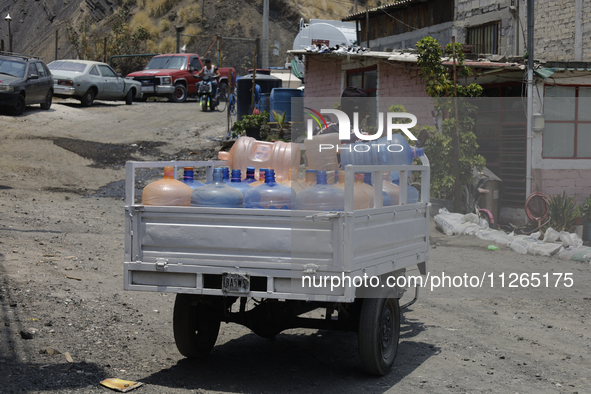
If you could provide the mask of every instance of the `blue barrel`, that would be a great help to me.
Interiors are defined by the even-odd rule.
[[[237,120],[241,120],[242,116],[250,114],[252,95],[252,74],[237,78],[237,97],[238,113]],[[258,70],[255,79],[256,83],[260,88],[260,92],[263,94],[267,94],[266,98],[267,100],[267,109],[269,106],[269,95],[273,88],[280,87],[282,86],[282,80],[270,75],[260,74]],[[265,102],[259,104],[259,106],[264,106]]]
[[[285,111],[285,121],[288,122],[292,121],[292,109],[291,98],[299,98],[303,97],[303,90],[291,88],[275,88],[271,90],[270,101],[271,108],[270,117],[270,121],[273,122],[275,121],[272,111],[276,111],[280,114]],[[293,120],[303,119],[303,107],[301,117],[293,113]]]

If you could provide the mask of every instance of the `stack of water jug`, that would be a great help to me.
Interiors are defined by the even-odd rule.
[[[142,204],[147,205],[228,208],[289,209],[321,211],[344,211],[344,172],[339,166],[335,150],[322,152],[319,147],[322,138],[305,141],[309,166],[303,179],[299,179],[300,150],[296,144],[281,142],[262,142],[250,137],[240,137],[229,152],[219,152],[219,158],[227,161],[230,167],[213,169],[213,180],[205,184],[195,180],[193,167],[185,167],[182,181],[175,179],[173,167],[165,167],[163,179],[148,184],[142,192]],[[381,139],[369,144],[381,144],[381,149],[375,147],[368,152],[356,151],[353,144],[352,149],[341,150],[341,165],[343,169],[347,164],[362,165],[374,165],[378,163],[389,165],[407,165],[412,163],[413,158],[423,155],[422,149],[411,148],[402,136],[394,135],[392,140]],[[374,193],[372,173],[356,173],[354,185],[354,210],[374,208]],[[399,205],[399,172],[383,172],[383,206]],[[407,195],[408,203],[418,202],[419,193],[414,187],[408,185]],[[396,144],[403,146],[391,152],[383,147],[389,144]],[[332,139],[336,135],[327,135]]]

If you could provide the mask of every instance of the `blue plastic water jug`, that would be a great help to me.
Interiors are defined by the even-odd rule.
[[[255,182],[256,182],[255,173],[255,167],[247,167],[246,178],[242,181],[245,183],[249,184]]]
[[[316,184],[301,191],[297,194],[295,208],[301,210],[330,211],[344,211],[344,192],[343,190],[327,184],[327,180],[326,171],[316,171]]]
[[[407,184],[407,203],[414,203],[418,202],[419,196],[419,192],[416,188],[412,186]],[[393,184],[399,185],[399,179],[396,180],[392,182],[395,183]]]
[[[243,182],[241,180],[241,170],[239,169],[233,169],[232,172],[231,182],[226,184],[229,186],[234,188],[238,190],[244,195],[247,191],[252,189],[252,188],[249,183]]]
[[[291,188],[275,182],[275,174],[273,169],[268,169],[265,174],[265,182],[257,186],[246,192],[244,196],[244,204],[245,208],[272,209],[291,209],[292,205],[292,200],[295,200],[295,191]]]
[[[182,182],[186,184],[192,188],[194,190],[202,186],[204,186],[204,184],[194,179],[194,168],[192,167],[184,167],[184,173]]]
[[[340,150],[341,156],[341,166],[343,167],[349,164],[358,165],[411,165],[414,157],[418,157],[424,154],[423,148],[410,147],[406,139],[400,134],[392,134],[392,140],[388,141],[386,136],[374,141],[368,141],[345,145],[345,148]]]
[[[223,182],[225,183],[229,183],[231,182],[230,175],[230,171],[229,167],[224,167],[222,168],[223,172]]]
[[[243,205],[243,196],[240,191],[223,183],[223,172],[221,168],[214,168],[213,173],[213,180],[211,184],[200,187],[191,193],[191,206],[202,207],[231,208],[241,208]]]

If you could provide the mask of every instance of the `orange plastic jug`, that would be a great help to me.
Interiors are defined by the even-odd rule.
[[[354,187],[354,210],[366,209],[370,207],[370,197],[365,191],[358,187]],[[345,174],[342,170],[339,175],[339,179],[338,183],[334,184],[334,186],[340,189],[345,190]],[[372,196],[372,204],[373,202],[373,194]]]
[[[191,206],[191,194],[193,190],[191,187],[178,180],[174,179],[174,166],[166,166],[164,169],[164,178],[149,184],[143,189],[142,196],[142,204],[145,205],[168,206]]]
[[[369,208],[373,208],[374,206],[374,188],[370,185],[366,184],[364,181],[364,174],[362,174],[356,173],[355,176],[354,189],[363,191],[368,196],[369,200]]]
[[[339,167],[337,156],[337,146],[341,143],[338,137],[338,133],[328,133],[313,136],[311,140],[305,138],[304,143],[306,150],[307,164],[309,168],[322,171],[336,171]]]
[[[294,190],[296,194],[303,190],[305,188],[298,181],[297,176],[295,177],[291,174],[295,173],[290,168],[288,175],[288,179],[281,182],[281,184],[290,187]]]
[[[288,178],[288,172],[290,168],[298,168],[300,163],[300,149],[298,145],[293,143],[287,143],[282,141],[270,142],[259,141],[251,137],[240,137],[234,144],[229,152],[219,152],[217,157],[221,160],[227,160],[230,168],[235,169],[240,169],[242,173],[246,173],[246,168],[250,166],[257,169],[264,168],[274,168],[277,182],[280,182]]]

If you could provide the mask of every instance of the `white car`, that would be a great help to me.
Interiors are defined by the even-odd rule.
[[[81,60],[73,60],[67,59],[53,61],[47,65],[53,75],[54,85],[54,96],[65,98],[76,98],[80,100],[83,105],[88,107],[92,105],[95,100],[125,100],[127,105],[131,105],[134,98],[141,98],[140,83],[132,79],[122,78],[119,74],[115,73],[109,65],[101,62]]]

